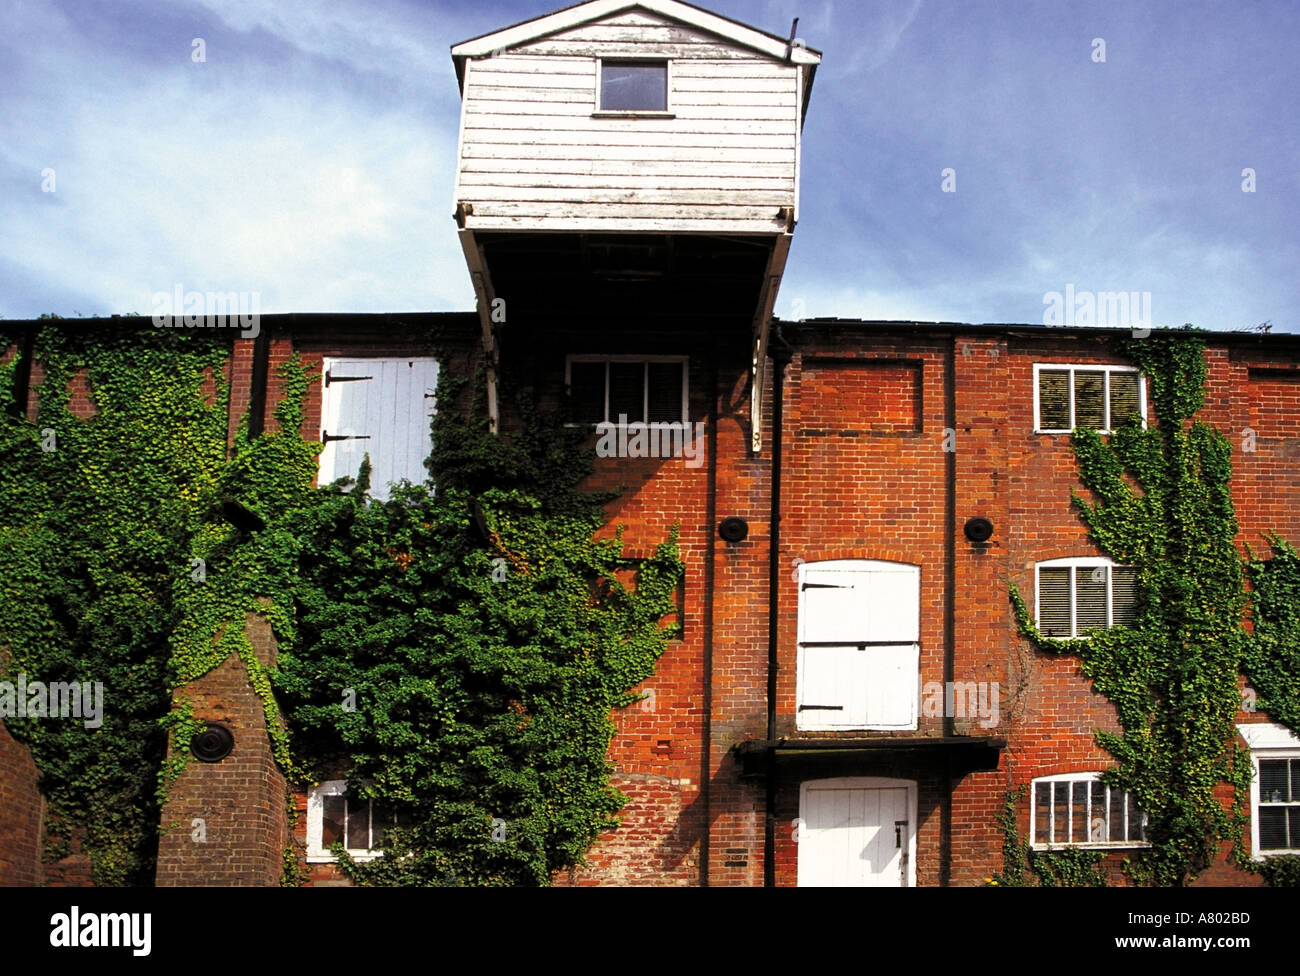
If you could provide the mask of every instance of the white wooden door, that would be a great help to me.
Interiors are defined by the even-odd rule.
[[[322,408],[322,439],[325,446],[320,458],[319,483],[326,484],[342,477],[356,477],[364,454],[369,454],[371,465],[371,497],[386,499],[391,483],[404,479],[420,484],[428,475],[423,463],[432,449],[430,423],[434,410],[433,395],[437,380],[438,364],[433,358],[398,358],[390,359],[326,359]]]
[[[907,781],[889,780],[840,779],[806,783],[801,791],[801,827],[798,842],[798,885],[803,886],[901,887],[913,885],[915,786]],[[897,785],[866,785],[875,782]]]

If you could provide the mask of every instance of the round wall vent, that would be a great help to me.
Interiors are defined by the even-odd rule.
[[[964,534],[969,541],[976,543],[983,543],[990,539],[994,531],[993,523],[986,518],[976,517],[966,521],[964,528]]]
[[[719,527],[719,533],[722,539],[730,543],[738,543],[747,538],[748,530],[748,524],[743,518],[735,517],[728,517],[722,521]]]
[[[228,756],[233,749],[233,735],[227,727],[211,722],[205,729],[194,736],[191,741],[191,753],[201,761],[211,763],[220,761]]]

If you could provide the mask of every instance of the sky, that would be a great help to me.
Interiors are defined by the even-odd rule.
[[[800,38],[823,54],[804,129],[801,218],[775,313],[781,316],[1043,324],[1060,296],[1137,291],[1154,324],[1300,332],[1300,9],[1292,0],[1227,3],[1114,0],[706,0],[704,7],[784,37],[797,15]],[[261,313],[472,310],[473,296],[451,215],[459,109],[450,45],[563,6],[557,0],[0,0],[0,318],[151,313],[153,294],[174,289],[258,293]]]

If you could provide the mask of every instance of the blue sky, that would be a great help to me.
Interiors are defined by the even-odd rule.
[[[1048,292],[1150,292],[1153,323],[1234,329],[1271,321],[1275,331],[1300,332],[1300,58],[1300,4],[1028,0],[709,0],[707,8],[783,36],[799,15],[801,37],[824,53],[805,129],[802,218],[776,312],[781,316],[1041,323]],[[556,0],[341,0],[294,2],[271,0],[5,0],[0,6],[0,317],[151,312],[151,294],[172,289],[259,292],[261,312],[466,310],[474,303],[451,216],[459,99],[449,45],[561,6]],[[956,192],[942,192],[943,170],[954,169]],[[193,38],[204,40],[206,62],[192,60]],[[1245,169],[1254,170],[1255,192],[1242,192]]]

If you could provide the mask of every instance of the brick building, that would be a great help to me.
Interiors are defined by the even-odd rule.
[[[550,404],[567,395],[616,449],[598,461],[591,487],[624,489],[609,509],[609,529],[622,524],[630,555],[646,555],[677,524],[685,566],[682,630],[645,686],[646,703],[617,715],[613,783],[631,797],[622,824],[559,884],[975,886],[1001,867],[1002,835],[994,822],[1013,786],[1031,786],[1017,813],[1030,841],[1108,850],[1108,866],[1144,843],[1141,810],[1094,779],[1115,760],[1095,743],[1095,729],[1119,730],[1115,710],[1081,673],[1077,658],[1039,654],[1018,634],[1007,590],[1015,582],[1045,629],[1066,636],[1122,623],[1132,600],[1132,572],[1102,557],[1069,502],[1079,474],[1067,432],[1076,425],[1108,430],[1133,411],[1153,422],[1146,379],[1118,354],[1116,330],[847,320],[777,321],[771,315],[798,214],[799,134],[820,55],[795,39],[770,35],[673,0],[593,0],[453,47],[464,103],[454,214],[478,300],[477,314],[263,316],[255,340],[233,340],[231,430],[245,412],[264,425],[278,396],[275,367],[296,351],[323,376],[309,395],[303,436],[323,439],[322,481],[354,472],[365,436],[382,496],[384,480],[423,477],[430,387],[439,370],[488,369],[490,419],[506,436],[517,423],[498,387],[517,383]],[[236,750],[220,763],[190,766],[163,816],[178,819],[215,795],[227,817],[202,861],[181,838],[160,850],[158,883],[276,883],[285,833],[283,793],[242,663],[233,657],[191,690],[200,717],[235,729]],[[1290,336],[1209,335],[1205,420],[1254,450],[1234,453],[1233,495],[1244,547],[1270,531],[1300,541],[1300,340]],[[0,730],[0,804],[7,810],[0,878],[38,884],[39,800],[29,758]],[[337,880],[326,852],[331,831],[356,814],[337,783],[300,797],[300,838],[318,884]],[[1271,773],[1300,775],[1300,741],[1264,714],[1241,712],[1242,734]],[[1297,852],[1298,843],[1259,833],[1259,787],[1251,800],[1252,851]],[[1259,883],[1224,862],[1203,876],[1210,884]],[[423,338],[436,325],[454,361],[434,362]],[[637,433],[676,439],[671,450],[649,450]],[[36,363],[26,384],[30,417],[41,375]]]

